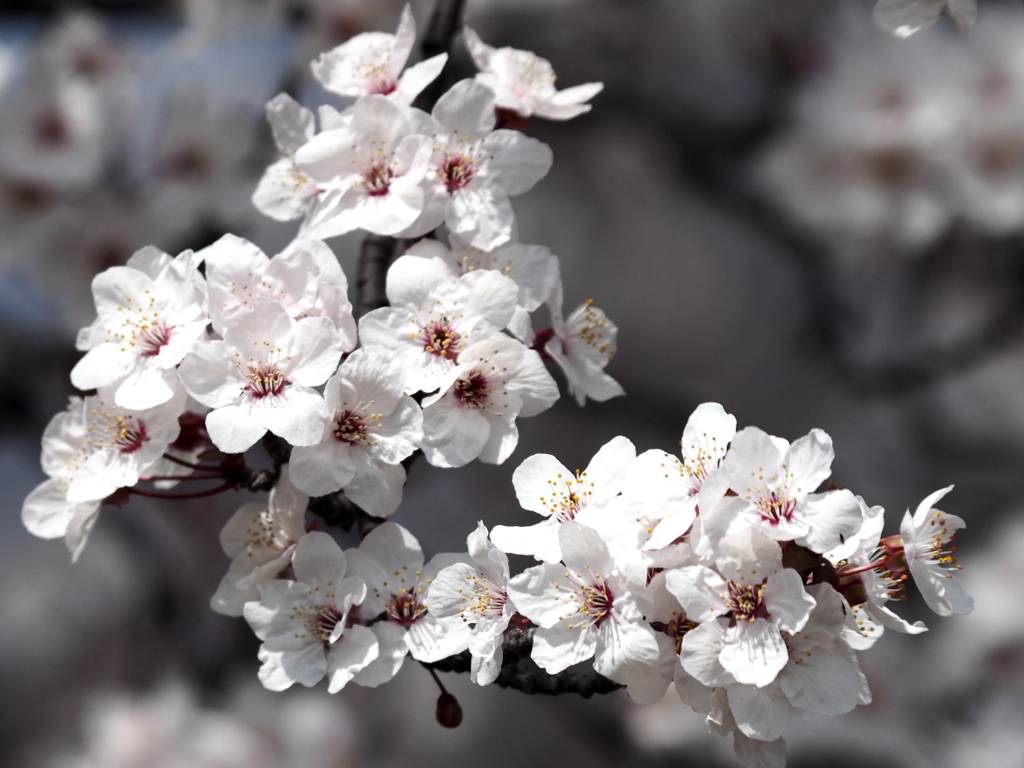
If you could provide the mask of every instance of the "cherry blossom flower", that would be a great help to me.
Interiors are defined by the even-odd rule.
[[[205,258],[211,320],[215,331],[223,335],[226,321],[244,311],[253,309],[257,297],[277,301],[294,321],[307,317],[327,317],[332,321],[341,338],[342,350],[347,353],[356,346],[356,327],[347,293],[347,280],[332,250],[319,239],[296,239],[281,253],[270,259],[256,246],[243,238],[228,233],[210,246],[197,253],[197,258]]]
[[[729,707],[740,731],[750,738],[768,742],[780,739],[794,709],[835,716],[847,713],[856,707],[861,697],[862,678],[855,661],[850,658],[841,636],[844,626],[845,614],[842,598],[828,584],[819,584],[808,588],[816,604],[800,632],[785,633],[783,637],[789,656],[787,663],[773,682],[763,687],[735,684],[727,687]]]
[[[562,559],[558,541],[560,525],[575,519],[594,505],[613,497],[620,492],[628,465],[636,458],[635,447],[626,437],[614,438],[599,449],[584,471],[571,472],[551,454],[536,454],[523,461],[513,474],[513,483],[520,506],[546,517],[540,523],[524,527],[496,526],[492,528],[491,539],[501,550],[513,554],[528,555],[547,562],[556,563]]]
[[[902,551],[909,571],[928,606],[940,616],[965,615],[973,611],[974,601],[966,592],[961,581],[953,572],[957,568],[955,554],[956,548],[948,546],[955,538],[955,532],[966,525],[962,518],[934,509],[933,505],[946,495],[954,486],[949,486],[932,493],[919,504],[912,517],[908,508],[901,525]]]
[[[793,540],[817,553],[828,552],[861,528],[862,508],[849,490],[813,493],[829,477],[834,454],[831,438],[823,431],[815,429],[791,445],[754,427],[749,427],[736,434],[728,454],[719,470],[730,489],[739,496],[726,498],[727,511],[716,510],[723,522],[737,515],[769,537],[781,541]]]
[[[846,539],[841,546],[825,555],[836,567],[840,591],[850,608],[847,618],[846,640],[854,650],[863,650],[873,645],[886,627],[908,634],[918,634],[928,630],[921,621],[911,624],[886,607],[886,603],[902,588],[902,576],[886,567],[886,559],[877,560],[884,521],[884,510],[881,506],[869,507],[858,497],[864,520],[861,530]]]
[[[49,478],[34,489],[25,500],[22,510],[22,522],[30,533],[42,538],[64,538],[73,560],[77,560],[98,517],[100,501],[70,502],[67,498],[67,491],[72,480],[93,452],[86,424],[84,400],[72,396],[66,410],[55,415],[44,430],[42,442],[42,468]]]
[[[512,237],[515,218],[509,198],[527,192],[546,175],[552,163],[552,153],[549,146],[515,131],[503,129],[495,130],[495,98],[492,90],[472,80],[462,80],[439,99],[432,113],[434,151],[425,181],[426,203],[422,217],[405,232],[410,236],[427,233],[444,221],[450,230],[474,247],[489,251],[508,242]]]
[[[880,27],[899,37],[907,37],[921,29],[933,25],[944,11],[949,13],[964,30],[974,25],[977,14],[976,0],[879,0],[874,10],[873,18]]]
[[[295,152],[315,136],[315,118],[311,111],[301,106],[286,93],[282,93],[267,103],[266,112],[273,136],[281,157],[269,166],[262,176],[252,197],[253,205],[263,214],[280,221],[287,221],[304,216],[314,204],[321,191],[317,185],[295,162]]]
[[[152,246],[135,253],[125,267],[111,267],[95,277],[92,287],[98,317],[91,326],[80,331],[76,346],[87,353],[71,371],[71,382],[83,391],[117,384],[113,400],[120,407],[138,410],[150,408],[170,400],[176,389],[175,368],[203,335],[207,324],[205,288],[191,251],[185,251],[174,259]]]
[[[297,486],[311,495],[320,496],[345,488],[347,497],[371,514],[383,517],[392,514],[399,506],[406,474],[401,462],[413,453],[422,441],[422,414],[416,402],[403,394],[403,371],[401,362],[382,347],[365,346],[352,353],[326,385],[325,396],[329,416],[318,444],[292,449],[292,475]]]
[[[326,90],[345,96],[364,96],[380,94],[400,104],[411,104],[417,95],[440,74],[449,56],[443,53],[425,60],[403,71],[415,41],[416,34],[415,23],[410,7],[406,4],[395,35],[376,32],[361,33],[331,51],[321,54],[311,65],[312,72]]]
[[[485,525],[481,521],[467,540],[468,551],[473,564],[457,563],[440,570],[427,592],[432,614],[443,623],[456,626],[460,624],[473,625],[469,640],[469,649],[472,656],[471,679],[475,684],[488,685],[496,680],[501,670],[503,655],[503,634],[516,610],[508,595],[509,565],[507,555],[490,543]]]
[[[158,460],[177,437],[180,430],[178,419],[185,407],[186,397],[184,390],[179,387],[171,399],[152,408],[135,412],[115,405],[112,388],[101,389],[97,395],[85,399],[83,412],[90,454],[71,481],[66,496],[70,502],[100,501],[121,488],[135,485],[142,474]]]
[[[359,336],[364,344],[381,346],[396,352],[405,369],[405,391],[409,394],[434,391],[445,383],[467,344],[497,335],[509,322],[515,308],[518,290],[510,279],[494,271],[474,271],[455,280],[442,259],[403,255],[392,265],[387,274],[386,293],[391,306],[371,311],[359,320]]]
[[[567,120],[589,111],[591,107],[587,102],[603,89],[603,83],[588,83],[557,91],[554,85],[556,77],[548,61],[530,52],[506,47],[496,49],[485,44],[469,26],[463,28],[464,39],[475,63],[481,71],[475,78],[496,93],[496,107],[511,112],[521,121],[533,115],[555,120]]]
[[[707,515],[728,490],[717,470],[735,433],[736,419],[717,403],[705,403],[698,406],[690,417],[684,429],[681,442],[682,461],[660,450],[651,450],[642,454],[629,466],[619,502],[625,514],[646,522],[648,537],[641,547],[646,551],[662,549],[686,534],[698,516],[698,507]]]
[[[622,387],[603,370],[615,355],[617,327],[606,317],[605,313],[588,300],[575,309],[567,318],[562,315],[562,287],[560,281],[548,302],[552,318],[552,325],[549,331],[538,334],[537,342],[543,344],[543,349],[562,369],[568,381],[570,391],[580,405],[584,405],[587,397],[599,402],[624,394]]]
[[[423,400],[424,454],[432,465],[444,467],[460,467],[477,458],[486,463],[501,464],[510,456],[518,442],[517,417],[532,417],[550,408],[558,398],[558,388],[546,369],[538,353],[509,337],[499,335],[469,344],[459,354],[457,364],[437,393]]]
[[[425,566],[422,551],[416,539],[403,527],[394,523],[384,523],[367,535],[358,549],[346,550],[353,573],[362,577],[368,585],[367,597],[355,620],[365,623],[381,617],[370,628],[377,638],[380,646],[380,656],[354,678],[356,683],[373,688],[391,680],[401,667],[407,654],[418,661],[433,662],[463,651],[468,647],[471,631],[467,624],[442,622],[430,612],[427,590],[441,569],[468,560],[464,555],[438,554]]]
[[[418,123],[410,110],[400,108],[383,96],[360,98],[347,112],[348,119],[344,127],[323,131],[296,152],[295,161],[324,194],[308,218],[303,231],[321,238],[333,237],[360,228],[380,235],[394,235],[407,230],[423,213],[426,195],[421,184],[428,170],[432,152],[431,138],[418,132]]]
[[[206,417],[206,426],[213,444],[226,453],[239,453],[248,449],[269,430],[295,445],[312,445],[321,439],[328,412],[322,396],[312,388],[325,382],[334,371],[341,356],[341,341],[331,320],[325,317],[308,317],[293,321],[281,305],[271,300],[259,298],[254,301],[253,309],[240,313],[226,323],[224,340],[200,342],[182,363],[179,372],[183,385],[196,400],[213,409]]]
[[[713,656],[737,682],[762,687],[772,682],[788,661],[788,652],[781,632],[795,633],[802,630],[816,601],[805,591],[799,574],[794,570],[782,567],[782,554],[777,544],[754,528],[748,527],[722,540],[716,563],[718,572],[700,564],[669,572],[666,578],[668,588],[685,609],[688,618],[701,625],[688,633],[683,642],[683,664],[685,669],[706,685],[717,685],[718,681],[709,679],[699,655],[685,653],[688,649],[711,647]],[[716,618],[730,616],[728,621]]]
[[[488,251],[473,247],[467,241],[455,234],[449,234],[450,249],[434,239],[423,239],[405,251],[407,255],[443,258],[456,277],[477,270],[497,270],[514,281],[519,289],[516,310],[508,328],[521,342],[530,343],[534,339],[528,315],[544,304],[560,280],[558,260],[545,246],[513,243]]]
[[[647,678],[659,657],[659,647],[653,630],[643,619],[651,604],[645,593],[646,569],[638,557],[630,561],[613,559],[598,532],[568,520],[558,530],[559,546],[565,563],[546,563],[530,568],[509,581],[508,593],[520,612],[537,625],[531,657],[540,667],[553,674],[593,657],[595,671],[625,686]]]
[[[303,537],[296,546],[292,560],[295,581],[285,579],[265,581],[259,584],[260,601],[246,602],[243,615],[262,643],[258,658],[263,662],[258,676],[266,688],[277,691],[285,690],[296,682],[308,687],[327,676],[329,692],[336,693],[378,656],[378,648],[373,632],[362,626],[348,623],[350,612],[366,597],[366,584],[358,577],[346,578],[346,559],[340,548],[327,533],[312,532]]]
[[[259,584],[278,577],[291,563],[297,544],[306,535],[305,518],[309,497],[297,490],[290,479],[289,465],[284,465],[277,483],[271,491],[268,502],[250,502],[242,506],[228,521],[219,536],[222,549],[232,562],[210,602],[212,610],[230,616],[242,616],[245,603],[260,600]]]

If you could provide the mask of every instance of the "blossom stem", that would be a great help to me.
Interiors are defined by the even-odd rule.
[[[128,489],[129,493],[151,498],[166,499],[186,499],[201,498],[215,495],[234,487],[234,483],[228,481],[214,488],[202,491],[180,494],[170,494],[157,491],[150,491],[133,488]]]
[[[143,482],[162,481],[188,481],[218,479],[223,479],[224,475],[220,473],[213,473],[208,473],[178,476],[172,475],[162,475],[142,476],[138,479]]]
[[[212,466],[188,462],[167,453],[163,453],[163,458],[181,466],[196,470],[211,470],[218,469],[219,465]]]
[[[837,569],[837,576],[842,577],[862,573],[885,565],[886,558],[882,558],[878,560],[864,565],[850,568],[845,567]]]

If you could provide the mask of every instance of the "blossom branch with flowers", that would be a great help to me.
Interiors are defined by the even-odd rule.
[[[784,730],[793,713],[844,714],[872,697],[855,655],[875,643],[885,627],[910,634],[924,632],[886,607],[913,579],[931,609],[943,616],[966,614],[973,606],[958,578],[953,537],[964,521],[933,507],[951,488],[934,492],[905,517],[898,536],[881,537],[882,510],[832,483],[832,439],[818,428],[792,442],[746,426],[715,402],[698,406],[683,429],[679,456],[654,448],[640,453],[624,435],[608,440],[583,470],[570,470],[551,454],[536,454],[520,462],[512,480],[519,504],[543,519],[527,527],[477,524],[463,552],[426,556],[412,532],[388,519],[400,506],[409,468],[418,457],[439,468],[508,461],[518,447],[518,419],[541,415],[560,395],[547,363],[556,365],[579,405],[624,394],[606,369],[615,352],[617,327],[591,300],[565,314],[559,260],[543,246],[521,243],[511,198],[527,193],[551,168],[551,148],[522,132],[534,117],[564,120],[586,113],[600,83],[556,90],[551,64],[529,52],[489,46],[467,27],[464,37],[480,73],[434,97],[426,90],[441,75],[463,3],[441,0],[418,64],[406,68],[416,30],[408,7],[395,34],[365,33],[318,57],[311,71],[326,89],[352,100],[347,109],[311,112],[282,94],[268,104],[268,117],[282,157],[268,168],[252,200],[269,217],[302,221],[295,241],[273,258],[234,234],[176,258],[149,247],[92,281],[98,319],[80,333],[72,384],[97,393],[73,398],[42,435],[45,481],[24,502],[22,521],[36,536],[65,539],[73,558],[80,555],[104,503],[123,503],[130,493],[188,500],[240,487],[270,495],[238,508],[220,535],[230,565],[211,601],[213,611],[244,618],[260,641],[258,677],[270,691],[327,680],[328,692],[391,682],[409,657],[429,669],[440,688],[438,719],[456,726],[463,715],[436,672],[468,672],[474,684],[515,688],[527,693],[593,695],[623,689],[640,705],[659,701],[670,687],[717,733],[732,734],[737,758],[747,766],[784,765]],[[325,239],[358,229],[365,231],[353,308],[347,280]],[[343,550],[331,535],[306,524],[310,511],[328,525],[359,532],[360,545]],[[274,469],[252,470],[242,456],[259,442]],[[513,575],[508,554],[532,557],[537,563]],[[221,483],[194,491],[170,490],[185,481]],[[535,332],[533,315],[544,308],[551,325]]]

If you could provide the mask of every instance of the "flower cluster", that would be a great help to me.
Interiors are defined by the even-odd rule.
[[[124,266],[110,267],[92,281],[97,319],[79,333],[78,348],[85,353],[70,375],[73,385],[98,395],[71,403],[44,435],[43,465],[51,479],[34,491],[24,506],[23,521],[38,536],[64,537],[77,555],[104,499],[145,479],[167,484],[180,476],[238,482],[219,465],[195,463],[197,459],[244,453],[270,432],[292,447],[288,481],[302,494],[320,497],[340,490],[369,514],[385,518],[398,508],[406,475],[403,462],[418,451],[438,467],[460,467],[474,460],[504,463],[518,443],[517,419],[534,416],[553,406],[559,391],[544,362],[560,365],[576,398],[603,400],[623,392],[604,371],[615,350],[616,327],[589,301],[564,318],[558,259],[542,246],[516,243],[510,197],[525,192],[548,172],[551,149],[517,130],[495,128],[509,88],[525,99],[520,123],[533,113],[565,119],[588,109],[580,102],[600,86],[570,93],[554,91],[549,64],[523,51],[494,52],[517,63],[453,85],[429,114],[409,104],[441,71],[444,55],[404,69],[416,32],[407,8],[396,35],[365,33],[318,57],[311,69],[326,89],[355,100],[344,112],[322,107],[318,133],[313,113],[282,93],[266,109],[282,158],[268,167],[252,199],[269,217],[302,219],[299,235],[272,259],[251,242],[229,233],[205,249],[172,257],[151,246],[140,250]],[[356,325],[345,276],[325,239],[356,229],[418,240],[387,269],[385,306],[368,313]],[[546,307],[552,325],[534,334],[530,314]],[[178,455],[179,422],[190,424],[185,454]],[[446,224],[449,244],[422,237]],[[487,47],[470,31],[469,37],[477,53]],[[574,108],[544,108],[551,101]],[[530,81],[527,72],[548,73]]]
[[[706,403],[696,410],[684,429],[679,458],[656,449],[637,455],[631,441],[619,436],[605,445],[584,470],[570,471],[551,455],[532,455],[517,468],[512,481],[521,504],[545,519],[527,528],[479,525],[469,537],[467,554],[439,554],[426,564],[418,542],[404,527],[387,522],[369,534],[360,546],[344,552],[324,533],[301,534],[295,515],[305,499],[267,509],[243,508],[228,527],[247,525],[248,556],[226,536],[225,549],[236,558],[229,575],[239,587],[260,584],[258,598],[244,604],[244,615],[263,641],[261,679],[272,689],[328,678],[332,692],[349,680],[374,687],[393,678],[407,654],[427,665],[469,650],[473,682],[487,686],[501,675],[505,634],[510,626],[533,629],[532,661],[552,676],[585,661],[643,705],[661,700],[672,682],[683,702],[705,716],[712,732],[733,734],[737,756],[745,765],[784,765],[783,731],[793,713],[843,714],[872,698],[854,652],[872,647],[886,627],[913,635],[925,631],[924,624],[906,622],[888,607],[911,577],[931,609],[943,616],[968,613],[974,605],[957,576],[953,540],[963,520],[933,507],[951,488],[932,493],[904,517],[899,535],[882,537],[883,511],[844,489],[819,489],[830,476],[834,454],[830,437],[818,429],[792,443],[751,427],[736,432],[736,420],[718,404]],[[512,577],[507,554],[532,555],[539,563]],[[293,578],[275,578],[291,557]]]

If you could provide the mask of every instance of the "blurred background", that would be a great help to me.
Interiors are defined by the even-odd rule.
[[[561,259],[568,306],[590,297],[619,325],[618,354],[609,369],[629,395],[581,409],[566,397],[547,415],[520,423],[522,443],[506,465],[444,470],[417,463],[396,519],[418,536],[427,554],[462,549],[475,522],[530,524],[516,503],[510,474],[531,453],[552,452],[568,466],[584,466],[600,445],[622,433],[638,446],[674,451],[688,415],[701,401],[719,401],[740,420],[792,440],[819,426],[835,439],[834,480],[888,509],[888,533],[927,493],[953,483],[944,508],[969,522],[959,541],[963,576],[978,605],[972,616],[938,620],[912,595],[901,612],[932,627],[917,639],[890,634],[860,656],[875,702],[845,717],[793,720],[786,734],[792,766],[1024,766],[1024,602],[1020,590],[1024,537],[1024,2],[981,0],[979,24],[965,35],[946,20],[901,42],[871,26],[872,0],[468,0],[466,19],[488,44],[530,49],[552,61],[562,87],[600,79],[606,84],[591,113],[568,123],[531,122],[526,131],[554,148],[555,168],[533,191],[515,201],[522,242],[547,244]],[[259,216],[248,198],[275,153],[262,105],[283,89],[310,106],[334,101],[310,77],[308,60],[363,30],[395,31],[402,3],[396,0],[107,0],[102,3],[7,0],[0,5],[0,514],[0,750],[4,765],[89,768],[227,768],[490,765],[733,766],[732,750],[670,693],[660,705],[638,708],[622,693],[591,700],[532,697],[445,678],[467,713],[461,729],[446,731],[433,721],[436,687],[413,662],[380,690],[264,692],[256,678],[258,644],[244,622],[215,615],[206,605],[227,566],[216,534],[245,497],[242,492],[177,505],[141,499],[104,512],[79,562],[72,565],[62,543],[31,538],[19,521],[21,502],[38,482],[42,427],[67,401],[76,330],[94,319],[90,278],[148,243],[174,254],[233,231],[273,255],[297,229]],[[353,283],[358,234],[330,241]],[[472,75],[471,61],[457,41],[453,77]],[[433,3],[410,0],[421,30]]]

